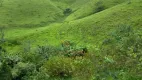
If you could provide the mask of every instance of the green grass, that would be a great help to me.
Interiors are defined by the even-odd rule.
[[[60,8],[57,7],[54,3],[49,0],[44,0],[40,1],[36,0],[26,0],[22,1],[16,0],[8,1],[10,0],[4,0],[3,4],[0,8],[0,26],[3,27],[13,27],[11,26],[16,27],[14,26],[23,27],[21,26],[27,27],[40,26],[47,25],[54,22],[57,22],[59,18],[63,18],[64,17],[63,12]]]
[[[0,27],[4,27],[5,36],[6,42],[4,45],[9,54],[15,55],[15,53],[22,52],[23,48],[27,47],[25,45],[30,41],[32,49],[36,49],[37,45],[49,45],[60,48],[61,46],[61,42],[67,40],[68,40],[75,43],[78,47],[87,47],[89,50],[91,55],[97,55],[98,52],[94,52],[98,50],[99,50],[101,46],[103,41],[107,39],[109,35],[114,33],[113,32],[118,28],[118,26],[124,25],[131,26],[134,30],[136,34],[142,35],[142,14],[142,1],[140,0],[118,0],[120,1],[112,0],[59,0],[40,0],[42,1],[36,0],[15,0],[9,1],[11,0],[5,0],[3,4],[0,8]],[[72,13],[68,15],[64,15],[63,13],[65,9],[67,9],[68,8],[72,9]],[[100,10],[97,10],[99,6],[104,7]],[[93,60],[95,60],[93,56],[89,57]],[[113,57],[110,56],[108,59]]]
[[[70,40],[82,46],[85,45],[89,47],[99,46],[101,43],[109,33],[119,25],[123,24],[128,25],[130,25],[135,28],[136,31],[140,33],[141,29],[142,30],[141,26],[142,16],[141,17],[142,10],[141,12],[142,5],[141,7],[142,1],[138,0],[137,1],[133,0],[132,1],[130,4],[127,2],[122,3],[115,6],[107,9],[98,13],[93,14],[84,18],[72,21],[65,22],[51,25],[46,27],[32,28],[12,28],[7,30],[9,31],[6,31],[6,38],[9,39],[14,39],[22,41],[29,40],[34,41],[32,40],[36,40],[31,44],[35,45],[47,43],[46,44],[54,45],[58,46],[62,40]]]
[[[96,13],[98,11],[96,9],[99,7],[104,7],[102,8],[107,9],[119,4],[124,2],[129,0],[118,0],[120,1],[112,0],[89,0],[86,4],[81,7],[76,11],[74,13],[67,17],[66,21],[69,21],[83,18],[91,15]]]

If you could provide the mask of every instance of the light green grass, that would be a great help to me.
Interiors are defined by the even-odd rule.
[[[114,50],[113,47],[104,48],[104,51],[102,46],[102,42],[107,39],[110,34],[113,34],[118,27],[122,25],[127,25],[132,26],[136,34],[142,35],[142,0],[105,0],[39,0],[15,0],[9,1],[11,0],[5,0],[2,7],[0,7],[0,28],[4,26],[4,31],[5,35],[4,37],[6,41],[4,44],[0,44],[7,52],[6,57],[11,57],[19,56],[26,60],[27,63],[33,63],[29,61],[34,59],[34,63],[32,64],[39,65],[35,63],[44,63],[40,57],[35,56],[39,54],[34,51],[37,50],[37,45],[51,47],[53,46],[57,49],[61,49],[61,42],[67,40],[75,43],[76,45],[75,49],[79,47],[87,47],[88,51],[89,51],[83,59],[75,59],[75,61],[83,61],[87,58],[87,64],[81,63],[79,70],[81,70],[79,75],[72,78],[74,80],[78,79],[82,79],[86,80],[85,76],[82,75],[82,69],[86,70],[86,65],[88,65],[88,61],[91,60],[91,66],[97,70],[92,72],[97,74],[92,75],[91,78],[93,77],[93,80],[98,77],[102,78],[107,77],[103,79],[113,80],[115,75],[114,76],[110,74],[104,74],[106,73],[113,68],[116,69],[113,71],[119,75],[118,78],[126,80],[127,74],[125,74],[125,70],[122,65],[122,70],[117,70],[117,64],[113,65],[113,56],[117,58],[118,55],[118,64],[120,66],[119,62],[123,64],[123,56],[119,56],[119,51],[117,55],[117,51],[116,49],[120,46],[114,44]],[[94,12],[98,6],[94,5],[99,1],[102,1],[102,5],[106,8],[99,12]],[[130,69],[127,64],[134,65],[140,62],[141,59],[138,61],[135,56],[134,61],[136,59],[136,63],[130,60],[126,61],[126,68]],[[63,15],[63,11],[68,8],[73,10],[72,14],[67,15]],[[31,53],[24,54],[24,48],[29,48],[29,43],[31,48]],[[134,71],[134,75],[130,73],[131,74],[127,76],[132,76],[137,77],[137,70],[135,73],[135,66],[130,72]],[[57,52],[53,51],[54,53],[61,53],[61,55],[59,54],[59,58],[64,61],[62,57],[62,51]],[[106,54],[105,50],[109,52],[114,53],[112,56],[108,54]],[[42,77],[42,73],[36,75],[38,77]],[[47,69],[41,68],[42,71]],[[101,72],[103,76],[99,76]],[[85,72],[85,75],[90,75]],[[36,10],[38,12],[32,12]],[[101,71],[98,73],[99,69]],[[46,57],[43,54],[42,56]],[[55,68],[51,66],[51,68]],[[141,68],[141,66],[137,66]],[[89,79],[89,77],[86,78]],[[130,55],[125,55],[128,56]],[[53,60],[54,62],[54,57]],[[58,58],[57,61],[58,63]],[[87,68],[90,69],[92,68]],[[128,51],[129,54],[129,50]],[[124,73],[123,70],[124,69]]]
[[[90,48],[94,48],[97,46],[99,46],[106,37],[109,34],[118,26],[122,24],[125,25],[129,25],[133,27],[136,31],[137,32],[141,33],[142,29],[141,27],[142,25],[141,23],[142,19],[142,14],[141,16],[142,10],[141,12],[142,6],[141,7],[142,1],[140,0],[134,1],[136,0],[132,0],[132,1],[129,5],[129,2],[125,2],[117,5],[117,6],[112,7],[98,13],[85,17],[85,18],[67,22],[57,24],[53,25],[50,25],[50,27],[47,26],[47,27],[31,29],[25,28],[21,30],[17,29],[10,31],[7,32],[8,36],[6,37],[10,39],[14,38],[21,41],[21,42],[24,41],[29,40],[33,41],[32,44],[33,46],[40,45],[50,45],[59,46],[62,40],[69,40],[75,42],[77,45],[82,46],[86,46]],[[10,36],[8,35],[12,33],[14,34]],[[35,30],[39,29],[38,30],[38,31]]]
[[[104,9],[107,9],[114,6],[127,1],[129,0],[121,0],[117,1],[115,0],[88,0],[88,2],[81,7],[75,12],[66,18],[66,21],[69,21],[83,18],[96,13],[96,9],[100,6],[104,7]]]
[[[15,26],[22,27],[22,26],[27,27],[38,26],[47,25],[54,22],[58,21],[59,18],[63,18],[64,14],[63,16],[63,11],[57,7],[54,3],[49,0],[20,0],[4,0],[3,4],[0,8],[0,27],[13,27]]]

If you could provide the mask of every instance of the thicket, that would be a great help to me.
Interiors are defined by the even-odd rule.
[[[142,79],[141,75],[142,73],[142,63],[141,65],[142,57],[142,36],[135,31],[134,31],[133,27],[126,25],[119,25],[116,30],[110,33],[107,38],[103,41],[100,49],[99,52],[101,54],[97,59],[98,63],[96,61],[97,67],[96,65],[98,76],[95,78],[99,79],[103,79],[102,78],[106,79],[110,79],[127,80],[138,80]],[[99,62],[101,64],[98,64]]]
[[[100,48],[93,52],[89,51],[82,56],[84,57],[76,55],[76,58],[72,58],[71,56],[65,56],[67,55],[65,54],[82,52],[83,50],[74,43],[70,41],[64,41],[61,45],[57,47],[49,45],[38,45],[35,49],[31,49],[31,43],[27,42],[25,47],[20,53],[16,53],[12,55],[11,55],[5,51],[3,45],[1,45],[0,50],[1,51],[0,56],[0,79],[3,80],[71,80],[69,79],[76,80],[81,80],[79,79],[86,80],[141,80],[142,78],[142,47],[142,38],[141,34],[134,30],[133,27],[126,25],[120,25],[115,29],[108,34],[100,46]],[[95,54],[99,54],[100,55],[95,55]]]

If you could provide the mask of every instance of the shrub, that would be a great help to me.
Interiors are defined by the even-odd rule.
[[[10,46],[21,45],[21,44],[22,43],[17,40],[7,40],[8,44],[8,46]]]
[[[66,9],[65,9],[63,13],[65,14],[63,15],[69,15],[72,11],[72,9],[68,8]]]
[[[106,8],[105,7],[101,1],[98,1],[96,4],[95,13],[102,11]]]
[[[84,80],[91,80],[93,78],[94,74],[95,71],[94,66],[91,60],[89,59],[87,59],[83,58],[85,59],[75,60],[73,63],[75,70],[74,71],[73,78],[76,80],[81,80],[79,79]]]
[[[1,45],[0,47],[0,56],[2,53],[6,53],[6,51]]]
[[[52,46],[46,45],[48,46],[38,46],[35,51],[36,53],[40,55],[45,57],[47,60],[50,56],[54,56],[57,55],[57,54],[60,50],[57,48]]]
[[[20,80],[26,76],[31,74],[35,69],[36,71],[35,65],[30,63],[27,63],[19,62],[17,65],[16,64],[12,70],[13,80]]]
[[[92,78],[94,74],[94,67],[92,62],[88,59],[80,59],[76,60],[78,59],[74,60],[69,58],[63,57],[52,57],[50,60],[45,63],[42,69],[43,70],[52,78],[54,77],[57,78],[71,78],[76,80],[85,79],[83,80],[91,79],[92,79]]]
[[[74,69],[72,64],[72,60],[68,58],[60,57],[53,57],[48,60],[50,61],[47,61],[44,65],[45,69],[47,73],[48,74],[52,77],[68,77],[72,76]]]
[[[115,76],[109,75],[114,78],[118,78],[123,79],[117,74],[121,73],[121,70],[123,70],[123,72],[127,74],[124,76],[128,78],[123,80],[126,80],[130,78],[128,77],[133,77],[138,75],[138,73],[141,74],[142,72],[141,70],[142,68],[140,65],[142,65],[141,63],[142,53],[141,55],[142,49],[142,39],[134,30],[131,26],[123,25],[121,25],[117,27],[112,34],[108,36],[108,40],[107,38],[103,43],[100,52],[101,52],[100,61],[101,59],[101,64],[99,65],[100,71],[100,72],[105,71],[106,74],[102,74],[101,77],[103,76],[105,77],[107,73],[115,74]],[[136,76],[135,79],[137,79]],[[119,73],[114,73],[117,72]],[[106,60],[107,58],[107,62]]]
[[[36,65],[37,70],[43,65],[44,61],[48,60],[44,58],[46,57],[39,55],[41,54],[33,53],[24,53],[20,56],[22,57],[22,61],[26,63],[28,62],[32,63]]]
[[[6,62],[2,62],[2,64],[0,61],[0,80],[11,80],[12,78],[12,74],[10,68],[7,64]]]

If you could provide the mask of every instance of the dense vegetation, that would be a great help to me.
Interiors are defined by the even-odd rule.
[[[0,80],[142,80],[142,17],[142,0],[0,0]]]

